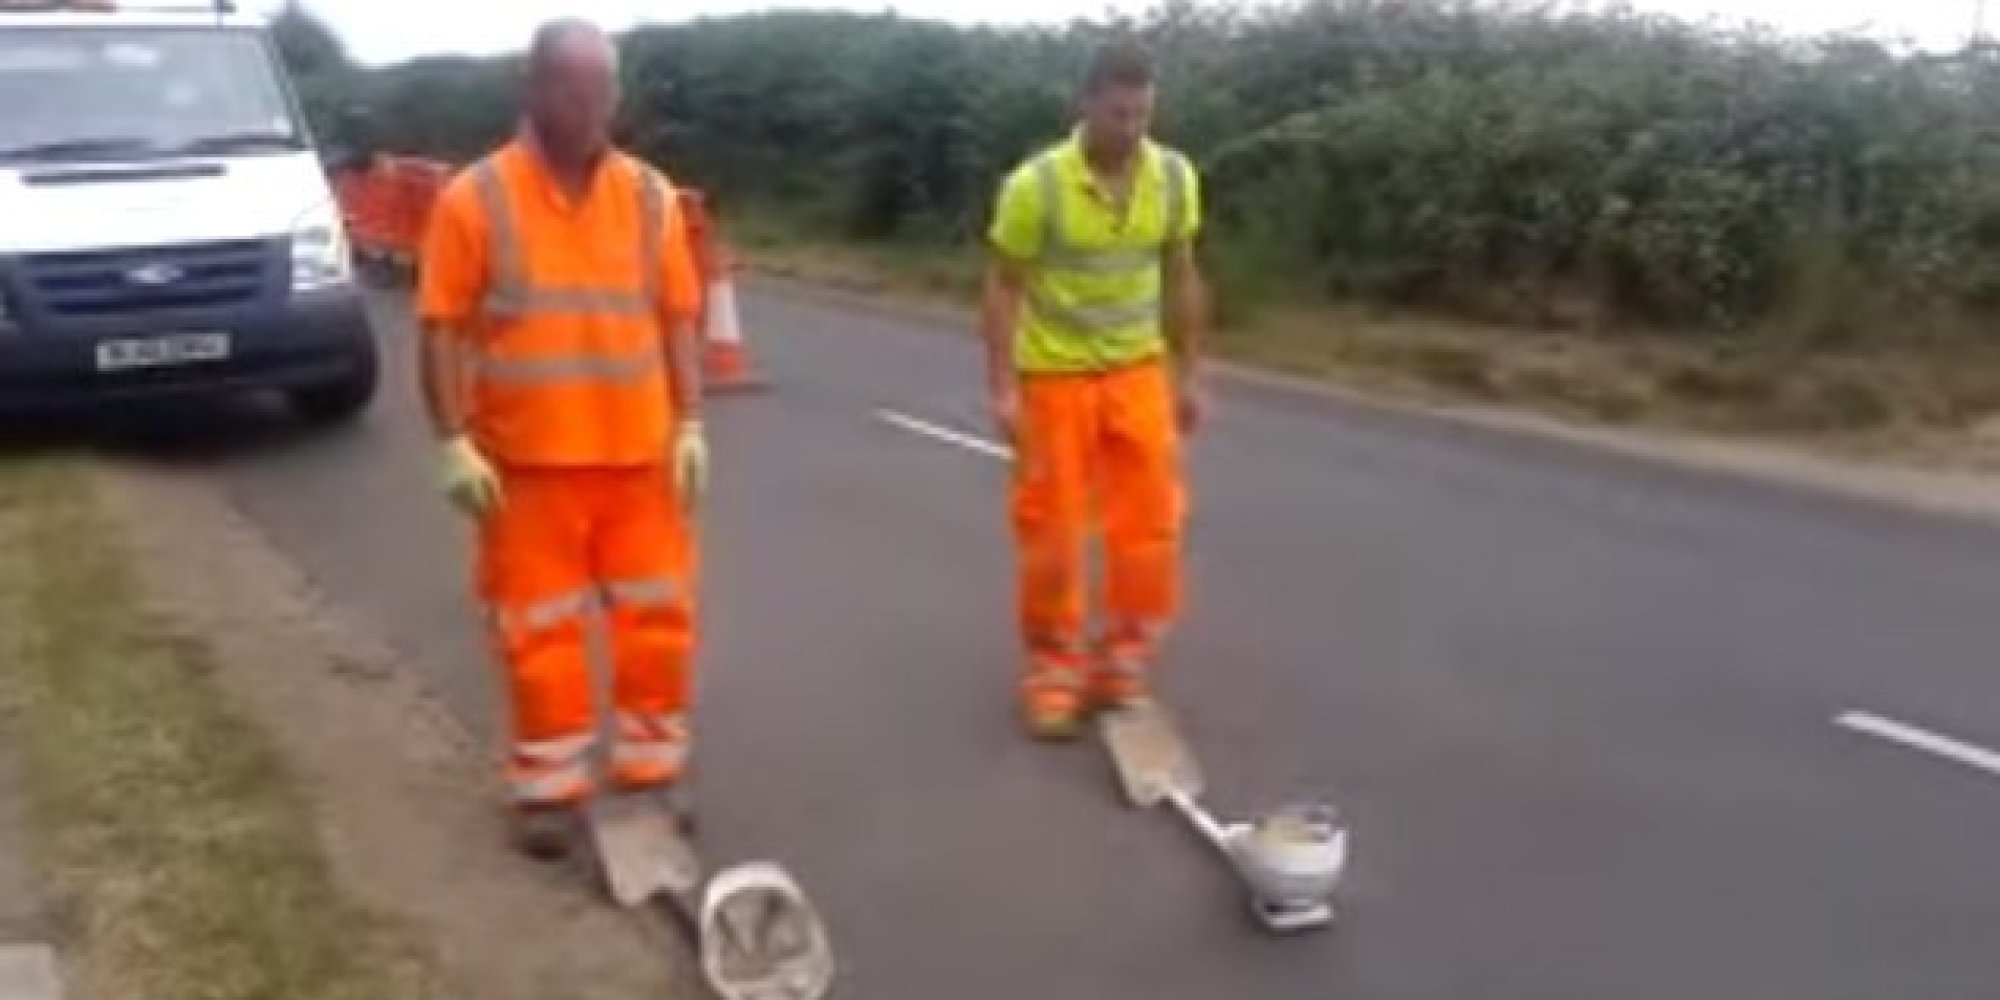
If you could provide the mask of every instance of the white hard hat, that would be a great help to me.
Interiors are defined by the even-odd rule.
[[[734,866],[714,874],[703,893],[699,926],[702,969],[711,987],[726,1000],[819,1000],[829,990],[835,969],[830,943],[819,915],[793,878],[774,862],[755,862]]]

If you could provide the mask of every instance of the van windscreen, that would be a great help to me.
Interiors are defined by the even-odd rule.
[[[0,32],[0,108],[0,159],[51,161],[142,158],[183,154],[305,149],[307,140],[266,43],[255,31],[230,28],[95,28],[15,28]]]

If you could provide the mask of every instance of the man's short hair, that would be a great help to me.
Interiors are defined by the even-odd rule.
[[[1155,83],[1154,61],[1151,52],[1140,42],[1128,38],[1099,44],[1093,51],[1085,71],[1082,83],[1082,92],[1086,97],[1114,87],[1148,87]]]

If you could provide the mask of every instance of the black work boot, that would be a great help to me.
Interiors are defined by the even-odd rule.
[[[538,861],[551,862],[566,859],[575,847],[577,832],[577,819],[575,807],[569,803],[557,804],[526,804],[517,806],[514,812],[514,841],[516,848],[529,857]]]

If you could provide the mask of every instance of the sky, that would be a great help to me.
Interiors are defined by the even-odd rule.
[[[819,0],[801,5],[748,0],[516,0],[307,0],[307,5],[334,27],[358,61],[378,64],[430,53],[490,54],[519,48],[538,22],[557,15],[584,16],[614,31],[647,21],[667,21],[795,6],[875,12],[890,9],[904,15],[970,23],[1058,22],[1111,9],[1137,11],[1149,5],[1143,0]],[[1982,0],[1679,0],[1627,0],[1630,7],[1698,20],[1712,17],[1760,22],[1790,33],[1809,34],[1855,29],[1893,38],[1907,38],[1927,48],[1951,48],[1965,41]],[[1992,0],[1988,26],[2000,34],[2000,0]],[[278,0],[266,0],[265,7],[277,8]]]

